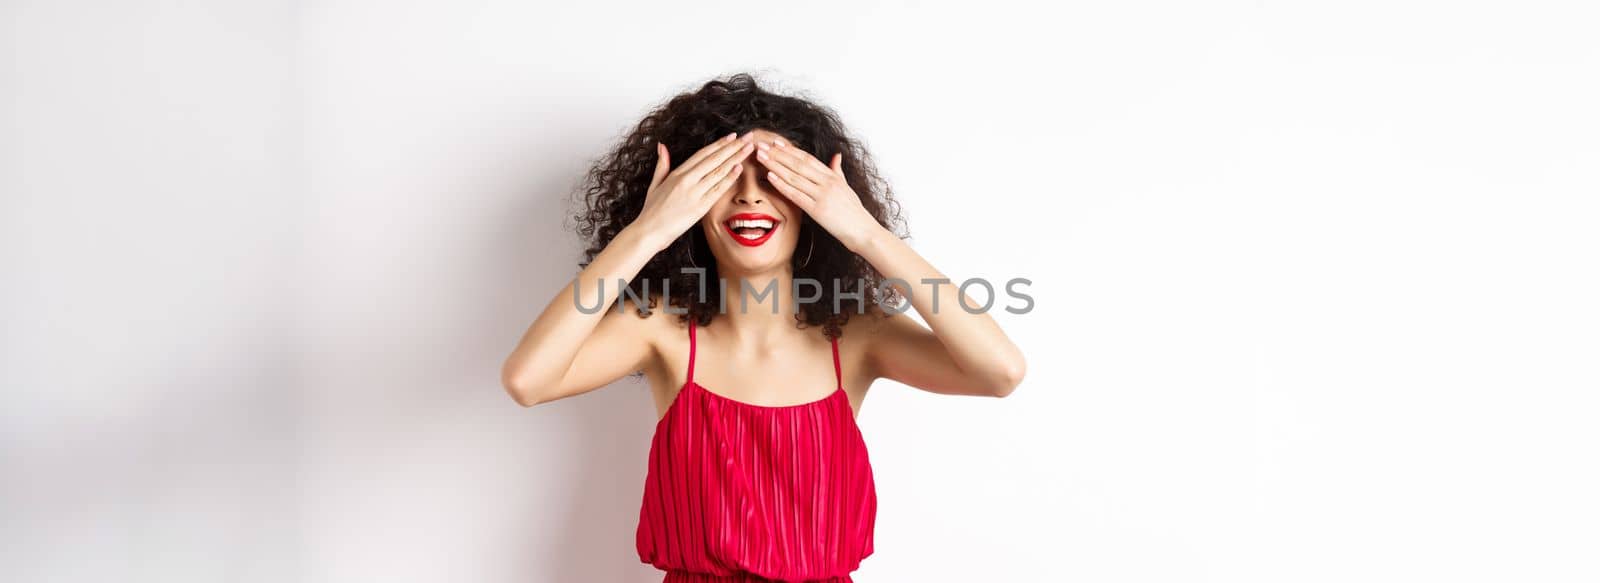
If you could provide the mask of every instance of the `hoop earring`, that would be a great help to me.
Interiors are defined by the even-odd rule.
[[[813,252],[814,252],[815,236],[814,231],[810,238],[810,242],[808,246],[808,252],[804,261],[797,268],[797,269],[806,267],[808,264]]]

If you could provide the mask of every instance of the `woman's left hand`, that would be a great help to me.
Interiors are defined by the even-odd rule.
[[[771,142],[757,141],[757,159],[768,169],[767,177],[777,190],[852,251],[857,251],[878,232],[885,230],[863,206],[858,195],[848,184],[842,168],[842,156],[836,153],[830,165],[825,165],[809,153],[796,148],[779,138]]]

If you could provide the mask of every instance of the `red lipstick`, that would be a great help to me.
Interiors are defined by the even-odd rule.
[[[744,246],[753,247],[761,245],[767,241],[777,229],[781,221],[762,213],[739,213],[728,218],[723,223],[725,229],[734,241]]]

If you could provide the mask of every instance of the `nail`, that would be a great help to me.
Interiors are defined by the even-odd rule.
[[[729,134],[722,139],[726,140],[730,140],[734,139],[737,135],[737,134],[738,133],[734,132]]]
[[[758,159],[762,160],[764,161],[768,159],[768,156],[765,151],[761,151],[763,152],[758,152],[757,155]]]

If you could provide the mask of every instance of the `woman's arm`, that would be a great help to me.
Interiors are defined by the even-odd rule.
[[[884,377],[936,393],[1005,396],[1019,384],[1026,370],[1023,355],[987,312],[972,314],[955,302],[966,301],[955,285],[898,237],[876,222],[861,204],[859,197],[848,185],[842,167],[842,156],[835,156],[830,167],[809,154],[780,142],[758,144],[758,158],[769,170],[769,182],[850,249],[861,256],[886,277],[908,283],[912,288],[896,284],[911,300],[912,307],[929,323],[931,331],[902,314],[892,316],[888,324],[877,329],[869,346],[868,362]]]
[[[903,314],[893,314],[885,325],[878,327],[869,346],[868,362],[881,376],[933,392],[955,394],[1006,396],[1020,383],[1025,373],[1025,360],[1019,349],[987,312],[970,313],[957,302],[970,306],[982,305],[960,294],[958,287],[901,239],[880,226],[877,233],[857,245],[846,244],[887,278],[909,282],[911,288],[895,283],[932,330]]]
[[[645,320],[625,310],[616,310],[613,305],[622,291],[616,282],[631,280],[657,251],[639,232],[624,228],[609,245],[550,301],[524,334],[502,367],[502,381],[506,390],[517,403],[525,407],[586,392],[600,387],[641,368],[650,353],[649,335],[644,333]],[[588,314],[578,309],[579,301],[584,306],[605,306],[603,310]],[[574,294],[575,285],[583,296]]]
[[[739,175],[742,162],[752,149],[747,140],[730,135],[692,154],[677,170],[671,170],[666,148],[657,145],[658,161],[640,216],[622,230],[591,262],[548,303],[502,366],[502,385],[517,403],[527,406],[588,392],[643,367],[651,352],[652,335],[647,333],[647,320],[612,308],[621,291],[618,281],[631,281],[651,258],[699,221]],[[603,309],[589,314],[578,307],[601,305]]]

